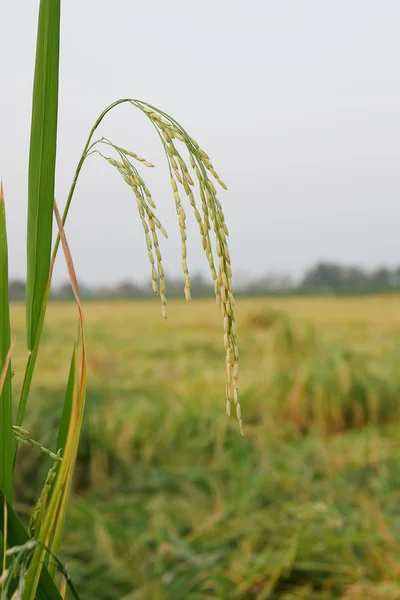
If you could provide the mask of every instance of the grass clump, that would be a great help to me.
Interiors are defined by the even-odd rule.
[[[202,300],[185,312],[183,301],[169,301],[168,311],[176,326],[172,339],[167,324],[158,318],[152,302],[87,303],[86,308],[86,329],[91,348],[90,379],[94,382],[88,389],[86,411],[64,539],[60,556],[83,600],[162,598],[167,600],[198,599],[288,600],[343,600],[397,596],[400,564],[400,440],[397,426],[368,425],[324,436],[311,427],[306,435],[293,435],[282,418],[277,418],[271,385],[278,365],[276,345],[286,349],[290,335],[280,330],[281,323],[267,329],[244,327],[241,337],[242,391],[250,415],[241,444],[218,405],[219,390],[226,376],[218,366],[223,350],[217,339],[221,321],[210,300]],[[293,338],[312,340],[301,345],[300,360],[315,358],[315,340],[331,349],[339,345],[369,358],[376,371],[386,373],[393,391],[399,383],[398,371],[394,368],[398,336],[388,312],[395,299],[359,299],[356,311],[351,300],[336,299],[327,315],[324,299],[272,301],[272,306],[287,315]],[[48,448],[56,447],[55,427],[63,399],[63,366],[69,351],[58,343],[72,333],[74,321],[72,306],[49,305],[46,342],[38,364],[37,381],[26,416],[26,427],[32,439],[38,439]],[[22,446],[14,501],[28,522],[49,467],[46,453]],[[263,310],[265,301],[241,298],[237,304],[238,319],[247,324],[251,315]],[[23,321],[21,306],[15,305],[12,311],[13,328],[18,331]],[[106,365],[103,358],[118,351],[118,362]],[[13,364],[18,364],[23,349],[17,345]],[[19,388],[20,377],[17,371],[13,383]]]
[[[282,320],[285,316],[285,314],[278,310],[272,307],[268,307],[257,311],[248,316],[247,323],[248,328],[253,329],[268,329],[272,327]]]
[[[315,327],[309,326],[299,327],[286,318],[278,324],[274,334],[274,367],[271,386],[274,408],[279,418],[294,425],[302,433],[314,430],[323,435],[341,432],[369,425],[381,425],[399,421],[400,413],[398,398],[400,393],[400,377],[393,377],[392,367],[395,356],[377,357],[368,351],[351,347],[342,342],[332,341],[317,334]]]

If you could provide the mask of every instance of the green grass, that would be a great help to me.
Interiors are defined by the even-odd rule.
[[[291,423],[302,432],[307,432],[313,429],[324,435],[369,425],[383,425],[399,421],[400,411],[399,401],[400,393],[400,378],[398,374],[398,343],[389,349],[382,349],[382,355],[378,358],[367,348],[353,348],[347,340],[329,342],[311,325],[300,327],[294,325],[288,318],[282,317],[274,330],[273,351],[274,371],[271,384],[271,391],[275,404],[274,409],[282,421]]]
[[[398,355],[400,297],[372,298],[240,300],[236,309],[240,323],[242,404],[245,408],[246,438],[238,436],[235,421],[224,416],[224,351],[220,343],[220,317],[213,301],[200,300],[188,306],[178,301],[169,302],[169,322],[162,321],[153,302],[95,303],[85,305],[90,388],[62,554],[82,598],[117,599],[241,598],[246,600],[333,599],[400,599],[400,437],[394,416],[390,425],[351,424],[340,433],[301,431],[277,409],[276,373],[288,358],[276,352],[282,315],[287,315],[301,342],[303,332],[312,327],[326,354],[316,353],[323,363],[338,347],[367,356],[370,367],[388,374],[387,384],[396,400],[400,374],[388,364]],[[55,428],[63,402],[63,386],[68,374],[68,342],[74,339],[74,305],[50,305],[26,427],[34,438],[55,449]],[[21,447],[15,491],[19,513],[29,515],[52,460],[29,448]],[[11,324],[22,341],[24,328],[22,307],[14,305]],[[305,361],[316,355],[314,344],[301,346]],[[280,317],[272,322],[257,315],[277,312]],[[22,346],[17,343],[13,366],[18,365]],[[295,346],[293,364],[298,365],[298,350]],[[328,377],[327,392],[335,380]]]

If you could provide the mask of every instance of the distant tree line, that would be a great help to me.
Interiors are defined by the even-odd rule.
[[[324,289],[328,291],[339,292],[343,291],[382,290],[400,287],[400,266],[393,269],[382,267],[368,271],[356,266],[343,266],[335,263],[321,262],[307,271],[304,276],[300,284],[301,288],[315,289],[319,290]]]
[[[302,278],[296,283],[292,277],[282,274],[268,274],[237,286],[237,292],[243,295],[314,293],[364,293],[377,291],[400,290],[400,266],[393,268],[382,267],[371,270],[363,269],[357,266],[347,266],[332,262],[319,262],[305,272]],[[80,293],[82,298],[145,298],[153,295],[150,281],[143,285],[130,281],[123,281],[115,286],[107,286],[91,287],[80,282]],[[213,295],[214,289],[210,279],[199,273],[191,278],[193,296],[204,297]],[[69,281],[52,287],[51,298],[59,300],[73,299],[73,294]],[[21,280],[11,280],[9,286],[10,299],[17,301],[25,299],[25,282]],[[166,285],[170,297],[181,296],[183,288],[183,279],[166,277]]]

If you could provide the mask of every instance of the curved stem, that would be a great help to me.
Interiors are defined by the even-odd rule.
[[[64,226],[67,218],[76,187],[77,182],[85,160],[88,156],[93,145],[92,140],[94,134],[106,115],[117,106],[125,103],[129,103],[146,113],[145,107],[152,109],[165,117],[175,124],[183,133],[187,145],[197,157],[197,149],[194,145],[192,139],[181,127],[178,122],[169,115],[146,102],[130,98],[122,98],[109,105],[100,115],[95,122],[90,132],[79,161],[75,171],[74,177],[71,185],[62,217],[62,225]],[[28,397],[39,348],[47,305],[50,292],[51,283],[54,266],[60,242],[60,236],[58,233],[54,246],[51,258],[49,277],[45,294],[43,300],[40,318],[35,341],[33,348],[28,358],[17,414],[16,425],[21,426],[23,421]],[[208,184],[208,179],[206,171],[201,161],[197,160],[205,182],[211,194],[213,193]],[[217,214],[215,202],[212,207],[215,221],[217,218]],[[165,148],[165,143],[159,132],[158,133]],[[218,239],[220,236],[218,230],[216,233]],[[15,442],[15,452],[17,446]]]
[[[94,133],[108,112],[119,105],[131,101],[131,99],[125,98],[116,101],[107,107],[100,115],[96,121],[90,132],[75,172],[62,217],[62,223],[64,227],[66,221],[76,186],[77,181],[88,152]],[[60,243],[60,237],[58,233],[53,251],[51,260],[54,264]]]
[[[29,355],[25,371],[17,413],[16,420],[16,426],[22,426],[34,371],[36,363],[44,322],[45,315],[49,297],[52,277],[55,262],[60,242],[60,235],[58,234],[56,239],[51,258],[49,277],[42,305],[41,313],[34,345],[32,350]],[[66,221],[76,186],[78,178],[87,155],[94,133],[108,112],[118,105],[131,101],[131,99],[125,98],[116,101],[107,107],[99,116],[91,130],[77,166],[68,196],[62,219],[63,227]],[[17,444],[14,439],[14,467],[16,458]]]

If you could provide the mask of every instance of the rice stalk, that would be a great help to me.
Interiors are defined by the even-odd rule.
[[[0,369],[1,373],[0,378],[0,487],[4,492],[8,501],[12,503],[12,472],[13,452],[12,429],[12,397],[11,374],[11,355],[12,349],[11,342],[8,288],[8,252],[5,208],[3,186],[1,182],[0,187]]]
[[[122,99],[104,111],[97,122],[99,124],[106,113],[118,104],[128,102],[145,113],[157,131],[165,152],[170,174],[170,178],[181,237],[182,269],[185,281],[184,292],[186,300],[191,300],[190,277],[187,263],[186,228],[186,214],[179,192],[179,186],[182,186],[199,225],[203,248],[206,254],[215,286],[216,299],[222,313],[226,359],[227,382],[226,387],[226,413],[230,414],[232,401],[235,405],[237,417],[242,435],[243,428],[238,389],[239,370],[238,365],[239,353],[232,280],[231,260],[227,240],[229,234],[221,204],[217,196],[217,192],[209,173],[223,189],[227,189],[211,162],[208,155],[182,127],[178,122],[164,112],[142,101],[129,99]],[[90,135],[82,156],[86,157],[98,153],[119,172],[126,183],[131,187],[136,199],[139,213],[145,236],[151,268],[151,278],[153,291],[160,294],[162,313],[166,318],[166,299],[164,273],[157,233],[157,228],[167,237],[166,232],[155,216],[153,209],[155,206],[144,180],[128,158],[134,158],[146,166],[153,166],[150,162],[133,152],[121,147],[104,138],[91,143],[91,138],[98,125],[94,126]],[[193,191],[195,185],[189,169],[177,147],[177,142],[182,142],[189,154],[190,164],[198,184],[202,207],[202,215],[197,207]],[[105,155],[97,148],[103,144],[112,148],[118,153],[120,161]],[[67,216],[77,177],[84,162],[80,161],[63,218],[63,223]],[[215,235],[215,247],[218,269],[217,273],[211,241],[212,228]]]
[[[153,205],[151,195],[137,171],[130,162],[128,157],[134,158],[146,166],[154,166],[150,162],[135,153],[113,144],[104,138],[91,142],[94,134],[106,115],[120,104],[129,103],[144,112],[157,130],[163,144],[171,175],[177,182],[182,184],[192,206],[201,232],[202,242],[214,281],[216,298],[222,313],[224,328],[224,343],[226,355],[227,384],[226,389],[226,413],[230,414],[232,401],[235,405],[237,417],[242,434],[243,428],[238,389],[238,362],[239,356],[237,330],[235,317],[231,262],[227,241],[229,233],[226,225],[222,207],[217,196],[216,189],[208,174],[211,174],[222,188],[227,188],[214,168],[207,154],[176,120],[149,104],[135,99],[124,98],[114,102],[103,111],[92,128],[77,166],[62,218],[63,226],[66,221],[79,176],[86,158],[97,152],[96,145],[106,143],[117,151],[123,160],[117,161],[111,157],[105,157],[110,164],[117,168],[126,183],[131,186],[136,198],[139,212],[145,234],[151,268],[153,291],[160,294],[162,313],[166,317],[166,299],[164,275],[156,228],[167,238],[166,232],[152,210]],[[174,193],[182,242],[182,267],[185,279],[185,297],[190,300],[190,279],[186,259],[186,238],[185,225],[186,215],[181,202]],[[193,181],[186,164],[177,150],[173,140],[181,141],[189,152],[190,162],[197,178],[202,205],[203,217],[196,207],[191,189]],[[21,426],[37,354],[35,347],[29,360],[21,396],[20,406],[17,417],[17,424]],[[61,238],[57,236],[52,256],[49,280],[42,306],[41,318],[38,330],[40,339],[47,302],[52,271]],[[215,265],[210,236],[214,229],[216,249],[218,260],[218,274]]]

